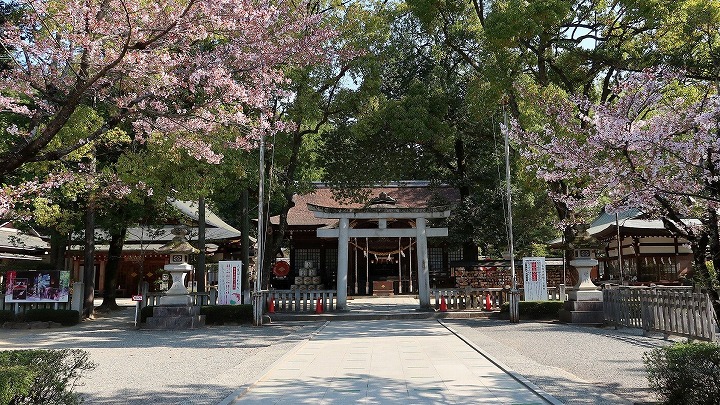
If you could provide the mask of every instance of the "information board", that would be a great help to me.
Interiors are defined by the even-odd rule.
[[[242,270],[242,261],[219,261],[218,270],[218,305],[238,305],[242,303],[242,292],[241,288]]]
[[[548,301],[547,282],[546,265],[544,257],[525,257],[523,260],[524,300],[527,301]]]
[[[6,284],[5,302],[22,302],[45,303],[68,302],[69,298],[70,271],[46,270],[25,270],[23,271],[8,271],[5,276]]]

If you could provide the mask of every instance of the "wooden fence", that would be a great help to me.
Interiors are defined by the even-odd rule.
[[[707,294],[694,293],[691,288],[622,287],[603,289],[604,311],[605,321],[617,327],[641,328],[646,334],[650,332],[663,332],[665,336],[674,335],[682,336],[694,339],[714,341],[716,337],[717,329],[717,323],[711,300]]]
[[[318,300],[324,312],[336,310],[337,302],[337,294],[336,290],[314,290],[310,291],[288,290],[272,290],[268,291],[263,291],[263,301],[269,304],[271,299],[274,304],[274,312],[314,312],[317,310]]]
[[[449,288],[445,289],[431,289],[431,297],[435,300],[431,303],[436,309],[440,307],[441,299],[445,298],[448,310],[461,310],[468,309],[473,310],[486,309],[488,297],[490,302],[490,310],[499,310],[503,303],[509,300],[510,290],[502,288]],[[548,287],[548,300],[559,301],[564,301],[567,299],[565,286],[561,285],[557,287]],[[520,294],[520,299],[524,300],[524,290],[519,288]]]
[[[267,291],[263,291],[263,300],[266,304],[266,311],[272,298],[274,305],[274,311],[279,312],[315,312],[319,298],[324,311],[334,311],[336,307],[336,290],[330,290],[300,291],[296,290],[271,290]],[[211,289],[208,293],[198,293],[196,292],[187,294],[192,298],[193,305],[217,305],[218,301],[217,292],[215,289]],[[143,297],[142,307],[159,305],[159,301],[161,297],[167,295],[163,292],[144,292]]]

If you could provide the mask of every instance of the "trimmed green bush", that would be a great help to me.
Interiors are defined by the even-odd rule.
[[[35,380],[36,371],[29,369],[24,366],[16,365],[0,365],[0,404],[7,404],[15,403],[15,399],[28,396]]]
[[[56,322],[66,326],[71,326],[79,323],[79,311],[75,310],[47,309],[29,309],[24,315],[24,320],[27,322],[39,321],[48,322]]]
[[[644,363],[648,374],[649,385],[657,394],[660,400],[665,404],[706,405],[717,405],[720,397],[720,346],[714,343],[704,342],[700,343],[686,342],[652,350],[643,356]]]
[[[206,324],[211,324],[222,325],[226,323],[251,323],[253,319],[253,309],[252,305],[246,304],[241,305],[224,305],[202,306],[199,313],[206,316]]]
[[[17,405],[26,404],[79,404],[81,400],[80,396],[73,391],[83,373],[95,369],[95,364],[88,360],[88,355],[86,351],[75,349],[63,349],[61,350],[16,350],[0,352],[0,403]]]
[[[560,301],[519,301],[519,314],[521,319],[558,319],[558,311],[563,308],[564,303]],[[501,314],[509,314],[509,301],[502,304],[500,310]]]
[[[16,320],[15,315],[13,311],[9,310],[0,310],[0,324],[4,323],[5,322],[12,322]]]
[[[252,305],[248,304],[242,305],[222,305],[202,306],[199,313],[206,316],[205,320],[206,324],[222,325],[228,323],[251,323],[253,319],[253,312]],[[148,317],[153,315],[153,306],[146,306],[140,310],[140,322],[145,323]]]

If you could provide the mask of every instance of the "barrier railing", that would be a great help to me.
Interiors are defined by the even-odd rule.
[[[510,289],[502,288],[435,288],[431,290],[431,296],[435,301],[430,303],[437,309],[440,305],[442,297],[445,297],[447,308],[451,310],[476,309],[487,309],[488,298],[489,299],[491,310],[499,310],[503,303],[509,300]],[[548,300],[557,301],[564,301],[567,299],[566,288],[563,284],[558,287],[548,287]],[[520,299],[524,301],[524,290],[519,288],[520,294]]]
[[[316,312],[319,298],[323,311],[335,311],[337,302],[337,290],[314,290],[310,291],[288,290],[272,290],[263,292],[263,301],[269,304],[271,299],[274,306],[274,311],[279,312]]]
[[[707,294],[692,292],[692,288],[624,287],[608,288],[603,290],[604,310],[605,321],[617,327],[642,328],[646,334],[651,331],[664,333],[666,337],[670,335],[675,335],[702,340],[715,340],[717,332],[717,323],[711,300]]]

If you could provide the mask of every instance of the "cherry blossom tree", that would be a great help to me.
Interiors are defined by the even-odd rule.
[[[316,62],[324,56],[322,45],[334,33],[318,26],[319,18],[308,4],[290,1],[222,0],[28,0],[20,3],[21,13],[19,20],[1,27],[0,42],[11,58],[11,68],[0,73],[0,112],[4,118],[0,146],[0,179],[4,183],[24,165],[30,162],[57,160],[119,128],[131,133],[140,143],[154,137],[175,136],[174,148],[185,151],[195,158],[214,163],[223,158],[222,149],[229,147],[252,147],[257,138],[282,128],[284,123],[267,120],[271,99],[285,96],[278,88],[286,83],[282,70],[286,65]],[[102,111],[103,121],[59,141],[70,119],[82,120],[80,106],[89,106]],[[6,212],[15,197],[26,195],[27,188],[38,190],[51,186],[43,177],[12,188],[6,186],[0,197],[0,216]],[[231,142],[212,144],[207,135],[222,127],[239,127],[241,135]]]
[[[720,277],[710,281],[706,261],[711,259],[715,269],[720,268],[720,238],[717,209],[720,205],[720,101],[715,83],[689,80],[677,74],[660,71],[646,71],[629,76],[615,89],[610,101],[594,105],[586,99],[565,97],[557,93],[554,98],[536,88],[526,92],[536,103],[542,96],[540,119],[524,129],[520,121],[513,120],[506,130],[520,146],[526,158],[533,163],[527,167],[544,180],[571,182],[578,192],[553,197],[563,199],[570,206],[580,210],[606,205],[610,211],[626,208],[639,208],[664,220],[667,228],[691,241],[695,257],[695,269],[712,284],[720,283]],[[682,219],[691,217],[700,219],[703,225],[699,228]]]

